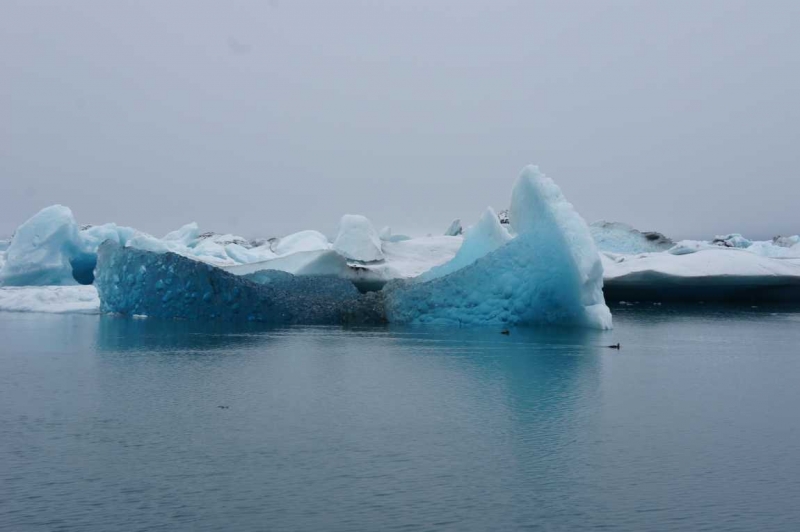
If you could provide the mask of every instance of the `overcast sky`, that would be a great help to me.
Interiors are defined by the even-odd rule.
[[[39,209],[57,202],[71,207],[79,223],[117,222],[159,235],[194,220],[204,229],[267,237],[311,227],[333,235],[342,213],[360,213],[401,233],[442,233],[456,216],[474,223],[485,207],[506,208],[512,184],[524,164],[535,163],[559,185],[586,220],[611,219],[677,237],[705,237],[734,230],[757,238],[800,231],[800,1],[781,1],[439,1],[171,1],[2,0],[0,10],[0,234],[8,234]]]

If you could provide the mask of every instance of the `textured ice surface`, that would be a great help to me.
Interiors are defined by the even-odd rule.
[[[81,261],[84,257],[78,226],[69,208],[59,205],[55,205],[42,210],[18,228],[6,252],[5,263],[0,273],[0,285],[7,286],[46,285],[73,285],[78,283],[73,274],[73,261]]]
[[[470,265],[446,276],[422,283],[396,282],[386,286],[387,316],[391,322],[408,323],[475,324],[553,324],[611,328],[611,314],[604,302],[602,290],[602,264],[586,223],[565,199],[557,186],[532,166],[525,168],[514,186],[510,216],[511,225],[518,235],[515,239]]]
[[[198,224],[193,222],[183,226],[179,229],[171,232],[164,236],[162,240],[169,242],[173,242],[184,246],[188,246],[198,238],[200,234],[200,230]]]
[[[339,232],[333,244],[333,249],[347,259],[366,263],[380,261],[384,259],[380,238],[370,221],[365,216],[347,214],[342,217],[339,224]]]
[[[454,257],[448,262],[422,273],[416,280],[420,281],[427,281],[450,274],[473,263],[482,257],[505,245],[512,237],[501,223],[495,211],[489,206],[476,225],[469,228],[464,235],[463,243]]]
[[[105,242],[99,249],[95,283],[101,300],[101,310],[130,316],[145,315],[154,318],[187,319],[207,319],[229,321],[254,321],[285,324],[298,323],[303,324],[378,323],[383,320],[382,304],[376,304],[375,298],[366,298],[348,281],[332,277],[322,280],[310,278],[299,278],[284,272],[260,272],[250,279],[232,274],[214,266],[172,253],[154,253],[131,248],[124,248],[112,242]]]
[[[659,233],[651,232],[643,233],[624,223],[599,221],[593,223],[588,227],[598,250],[619,253],[637,253],[665,251],[671,248],[675,244],[672,240]]]
[[[751,301],[800,301],[800,259],[777,259],[761,256],[744,249],[711,246],[688,254],[654,253],[631,256],[604,256],[606,298],[611,301]]]
[[[85,286],[78,285],[74,286],[42,286],[4,287],[0,288],[0,311],[11,312],[66,313],[74,313],[93,314],[99,312],[100,301],[95,287],[90,285]]]
[[[742,249],[749,248],[753,242],[738,233],[732,233],[732,234],[717,236],[713,239],[712,244],[723,247],[741,248]]]
[[[300,252],[261,262],[225,267],[225,270],[238,275],[245,275],[262,270],[271,270],[284,271],[298,276],[319,275],[336,276],[351,281],[362,290],[377,290],[390,280],[412,278],[453,258],[461,245],[461,237],[426,237],[395,242],[383,242],[385,261],[376,263],[365,263],[349,261],[333,250]]]
[[[326,236],[316,230],[305,230],[282,237],[274,248],[277,255],[285,255],[302,252],[311,251],[316,251],[330,249],[331,246]]]
[[[448,228],[445,232],[445,236],[460,236],[463,232],[463,228],[460,219],[455,219]]]

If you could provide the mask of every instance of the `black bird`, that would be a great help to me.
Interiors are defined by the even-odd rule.
[[[614,349],[620,349],[620,343],[616,343],[618,344],[606,346],[609,348]]]
[[[227,406],[219,405],[218,408],[223,409],[228,409],[231,407]]]
[[[510,335],[510,331],[507,329],[503,329],[501,332],[502,335]]]

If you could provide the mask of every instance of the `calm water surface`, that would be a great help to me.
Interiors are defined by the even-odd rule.
[[[761,309],[672,311],[668,308],[624,307],[615,311],[615,331],[600,333],[565,330],[514,330],[507,338],[494,330],[289,328],[283,329],[232,328],[103,317],[0,314],[0,531],[221,530],[374,531],[389,530],[800,530],[800,313]],[[620,352],[599,347],[620,341]]]

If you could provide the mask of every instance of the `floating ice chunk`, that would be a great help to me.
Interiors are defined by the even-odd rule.
[[[744,249],[713,246],[706,243],[707,248],[683,255],[668,253],[652,253],[626,257],[624,261],[617,262],[604,258],[606,299],[611,300],[674,301],[800,301],[800,259],[775,259],[761,256]]]
[[[42,210],[20,226],[17,230],[6,252],[6,261],[0,273],[0,285],[9,286],[42,285],[73,285],[78,283],[73,273],[73,261],[81,262],[84,258],[78,226],[70,209],[60,205],[53,205]]]
[[[326,236],[316,230],[305,230],[282,237],[274,248],[275,252],[278,256],[307,251],[316,251],[330,249],[331,246]]]
[[[0,288],[0,311],[13,312],[70,313],[94,314],[99,312],[100,303],[96,289],[92,286],[79,286],[41,286],[7,287]]]
[[[617,222],[598,221],[591,224],[589,230],[599,251],[608,251],[616,253],[636,253],[665,251],[674,246],[674,242],[660,233],[654,232],[641,232],[626,224]]]
[[[764,257],[781,258],[800,258],[800,238],[796,237],[779,237],[771,242],[763,241],[754,241],[751,246],[747,248],[747,251]],[[792,244],[794,239],[797,239],[796,243]]]
[[[338,234],[333,244],[333,249],[347,259],[366,263],[384,260],[380,238],[369,220],[365,216],[348,214],[343,216],[340,222]]]
[[[716,236],[711,243],[714,245],[724,247],[745,249],[752,245],[752,241],[737,233],[720,236]]]
[[[97,277],[95,282],[101,301],[101,311],[131,316],[137,314],[157,318],[184,319],[210,319],[228,321],[255,321],[271,323],[336,324],[349,322],[378,323],[384,321],[381,300],[377,297],[362,297],[351,282],[333,277],[323,279],[300,278],[284,272],[257,272],[252,280],[229,273],[219,268],[172,253],[154,253],[131,248],[124,248],[112,242],[106,242],[98,249]]]
[[[427,281],[447,275],[473,263],[482,257],[503,246],[513,238],[501,224],[499,218],[490,206],[484,213],[478,223],[467,230],[463,239],[463,243],[453,259],[422,274],[418,277],[418,281]]]
[[[455,219],[448,228],[444,234],[447,236],[460,236],[463,232],[463,228],[461,224],[461,219]]]
[[[604,301],[602,289],[602,264],[586,223],[565,199],[557,186],[538,171],[538,167],[530,166],[524,169],[513,188],[510,221],[518,236],[503,246],[468,266],[446,276],[422,283],[390,283],[384,290],[389,321],[402,323],[487,324],[553,324],[611,328],[611,315]]]
[[[800,235],[795,235],[793,236],[777,236],[773,238],[772,244],[778,247],[791,248],[799,244],[800,244]],[[0,248],[2,247],[0,244]]]
[[[175,242],[184,246],[188,246],[199,237],[200,233],[199,227],[196,221],[183,226],[179,229],[171,232],[164,236],[162,240],[169,242]]]

